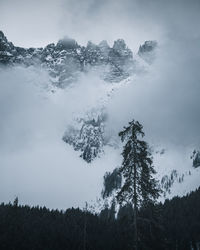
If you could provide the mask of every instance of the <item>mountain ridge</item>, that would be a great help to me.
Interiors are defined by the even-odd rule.
[[[65,38],[58,41],[57,44],[51,43],[43,48],[25,48],[14,46],[12,42],[9,42],[4,33],[0,30],[0,65],[23,65],[27,67],[33,65],[39,65],[46,70],[47,70],[52,78],[52,83],[59,87],[65,87],[77,80],[78,76],[80,72],[87,72],[90,68],[101,67],[101,78],[106,81],[111,82],[118,82],[130,76],[134,70],[136,62],[133,56],[133,52],[128,47],[123,39],[119,39],[115,41],[112,47],[108,45],[107,41],[103,40],[97,45],[89,41],[86,46],[81,46],[73,39],[69,38]],[[145,59],[144,55],[147,51],[149,53],[154,51],[157,46],[157,43],[150,41],[144,43],[139,50],[138,55]],[[147,46],[147,44],[151,44],[151,46]]]
[[[112,88],[106,95],[110,96],[112,91],[117,87],[117,83],[121,83],[136,72],[137,64],[132,52],[127,46],[123,39],[119,39],[114,42],[112,48],[108,45],[107,41],[103,40],[97,45],[88,40],[87,46],[81,46],[73,39],[66,37],[58,41],[57,44],[51,43],[43,48],[30,48],[26,49],[21,47],[15,47],[11,41],[10,43],[4,34],[1,30],[0,33],[0,65],[13,66],[18,65],[22,65],[26,67],[33,66],[40,67],[47,71],[50,77],[51,82],[53,86],[61,88],[66,88],[77,81],[82,73],[86,73],[93,70],[97,73],[102,80],[110,84],[114,84]],[[98,156],[103,152],[103,148],[106,144],[106,140],[103,135],[105,124],[105,118],[106,114],[102,113],[103,107],[98,116],[98,122],[94,116],[94,112],[90,114],[88,120],[83,117],[75,122],[80,123],[80,119],[82,122],[81,129],[73,128],[67,129],[63,136],[63,141],[73,146],[74,149],[81,152],[81,157],[88,163]],[[142,58],[146,52],[153,52],[157,45],[157,42],[149,41],[140,47],[138,54]]]

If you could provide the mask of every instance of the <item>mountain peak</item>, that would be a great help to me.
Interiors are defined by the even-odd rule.
[[[6,38],[3,32],[0,30],[0,39],[2,39]]]
[[[119,39],[115,41],[114,42],[113,49],[116,50],[122,50],[127,48],[125,41],[123,39]]]
[[[68,37],[64,37],[63,39],[59,40],[56,46],[58,48],[62,50],[63,49],[67,50],[70,49],[74,49],[78,47],[79,47],[77,42],[73,39]]]
[[[139,54],[146,52],[150,52],[154,50],[157,46],[157,41],[153,40],[155,41],[145,41],[143,45],[140,45],[138,53]]]
[[[91,41],[88,41],[86,48],[90,49],[90,48],[94,49],[98,46]]]
[[[143,45],[140,45],[138,52],[138,55],[145,61],[150,64],[154,61],[155,57],[155,51],[157,47],[158,46],[157,41],[145,41]]]
[[[97,45],[89,41],[86,47],[80,45],[73,39],[69,37],[65,37],[58,41],[56,45],[52,43],[43,48],[31,48],[27,49],[14,46],[10,41],[9,43],[3,32],[0,30],[0,64],[8,64],[12,65],[21,64],[27,67],[31,65],[35,65],[39,63],[44,69],[48,71],[54,84],[60,87],[65,87],[77,80],[80,72],[86,72],[92,67],[101,66],[101,77],[108,82],[118,82],[128,77],[134,69],[133,53],[128,47],[123,39],[115,40],[112,48],[108,45],[107,41],[103,40]],[[146,41],[145,44],[140,47],[139,52],[146,61],[146,55],[158,44],[154,41]]]
[[[99,44],[98,46],[101,48],[110,48],[110,47],[107,42],[106,40],[102,40]]]

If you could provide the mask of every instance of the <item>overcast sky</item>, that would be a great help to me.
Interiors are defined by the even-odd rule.
[[[51,42],[55,42],[66,35],[75,39],[81,44],[85,44],[89,40],[99,42],[104,39],[111,43],[118,38],[124,38],[132,49],[137,50],[139,45],[146,40],[153,40],[164,41],[170,37],[178,35],[183,36],[190,34],[194,37],[199,35],[199,26],[200,0],[171,0],[167,1],[161,0],[94,0],[19,0],[0,0],[0,27],[5,33],[9,40],[18,46],[33,47],[37,47],[44,46]]]
[[[26,47],[39,47],[58,40],[65,36],[73,37],[81,44],[86,44],[89,39],[96,43],[107,39],[111,46],[115,39],[123,38],[134,52],[137,52],[139,45],[146,40],[157,40],[159,45],[156,60],[150,69],[147,75],[135,78],[132,84],[116,92],[107,107],[108,117],[108,126],[117,134],[131,119],[135,118],[143,124],[148,140],[163,147],[172,149],[178,160],[171,156],[172,167],[176,168],[177,163],[191,155],[185,153],[185,149],[189,147],[190,153],[195,148],[200,148],[200,135],[199,131],[200,119],[200,69],[200,0],[192,0],[97,0],[0,0],[0,28],[15,45]],[[120,164],[120,156],[107,148],[106,154],[89,166],[78,157],[78,153],[64,143],[61,139],[67,125],[71,122],[72,114],[79,112],[82,107],[91,107],[95,104],[102,89],[102,81],[89,74],[80,79],[79,83],[75,88],[68,91],[57,92],[52,99],[41,87],[48,83],[49,79],[46,73],[35,69],[26,69],[15,68],[8,70],[0,71],[0,165],[3,173],[0,174],[0,201],[12,201],[17,194],[21,202],[35,205],[40,204],[55,207],[64,208],[70,206],[84,205],[84,201],[93,199],[101,191],[102,177],[104,173]]]

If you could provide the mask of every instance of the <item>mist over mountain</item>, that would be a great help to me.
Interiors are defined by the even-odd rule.
[[[78,45],[78,43],[73,39],[66,37],[58,42],[56,45],[54,43],[50,44],[43,48],[31,48],[27,49],[15,46],[10,42],[6,38],[2,31],[0,33],[0,40],[1,64],[8,65],[22,65],[28,67],[32,65],[39,66],[48,71],[49,74],[52,78],[52,82],[59,87],[65,87],[71,83],[75,82],[79,76],[80,72],[87,72],[93,68],[100,69],[101,77],[103,80],[111,82],[117,82],[125,79],[133,73],[136,67],[135,59],[131,50],[127,46],[123,39],[119,39],[114,42],[113,47],[110,47],[106,41],[103,41],[96,45],[89,41],[86,47]],[[148,41],[140,48],[139,53],[141,57],[148,53],[147,58],[153,57],[153,52],[157,45],[156,42]]]
[[[200,250],[199,214],[200,188],[200,135],[199,131],[200,119],[200,69],[200,28],[200,0],[83,0],[17,0],[0,0],[0,7],[0,234],[0,249],[109,249],[157,250],[165,249]]]
[[[103,177],[106,172],[114,170],[121,162],[120,150],[122,146],[118,137],[118,133],[125,124],[133,118],[143,122],[149,143],[152,147],[157,174],[164,192],[164,197],[172,197],[176,195],[182,195],[198,187],[199,165],[199,150],[198,137],[190,123],[193,119],[189,110],[184,113],[184,124],[178,107],[187,100],[182,95],[177,106],[177,92],[171,92],[174,88],[179,89],[179,82],[183,92],[188,89],[187,83],[180,79],[178,74],[162,78],[171,70],[166,62],[171,61],[176,54],[165,54],[168,48],[161,46],[155,41],[146,41],[135,53],[130,50],[123,39],[116,40],[111,48],[105,40],[96,45],[89,41],[86,47],[80,45],[73,39],[65,38],[42,48],[23,48],[14,46],[6,37],[3,32],[0,32],[1,96],[1,115],[2,119],[1,128],[1,164],[5,170],[1,184],[7,190],[0,193],[5,201],[17,196],[21,197],[22,202],[34,204],[39,203],[45,204],[50,207],[61,207],[84,204],[86,200],[96,204],[95,199],[100,196],[103,185]],[[194,131],[182,138],[182,124],[184,130],[189,127]],[[52,189],[54,194],[51,198],[47,196],[47,190]],[[62,202],[57,196],[58,192],[61,197],[71,197]],[[192,90],[191,95],[196,106],[196,100]],[[82,186],[82,196],[76,183]],[[172,85],[175,79],[177,85]],[[35,198],[34,193],[40,194]],[[178,114],[177,118],[172,115]],[[27,189],[23,188],[28,185]]]
[[[78,45],[78,44],[74,39],[66,38],[59,40],[57,44],[50,44],[43,48],[32,48],[26,49],[14,46],[1,31],[0,34],[0,51],[1,55],[0,64],[12,67],[20,66],[29,68],[30,67],[40,68],[48,74],[51,87],[60,88],[67,88],[80,81],[81,75],[92,72],[101,80],[110,83],[117,83],[128,78],[139,70],[144,71],[143,69],[139,67],[138,63],[134,57],[132,52],[127,46],[123,39],[117,39],[111,48],[105,40],[96,45],[89,41],[86,47]],[[80,128],[76,128],[71,125],[63,137],[63,140],[74,147],[74,149],[82,151],[81,157],[88,162],[90,162],[103,151],[103,145],[109,144],[109,139],[103,135],[104,125],[106,119],[105,106],[102,102],[101,107],[90,107],[95,108],[92,112],[88,110],[88,118],[77,117],[77,122]],[[146,60],[150,62],[155,55],[155,50],[157,46],[156,42],[148,41],[139,50],[138,54],[142,57],[146,57]],[[115,84],[107,89],[107,96],[115,89]]]

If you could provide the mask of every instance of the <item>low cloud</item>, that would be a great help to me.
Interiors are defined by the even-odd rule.
[[[73,206],[83,206],[86,201],[93,203],[101,193],[103,177],[104,173],[118,164],[120,157],[111,149],[107,150],[108,154],[104,155],[101,159],[97,159],[91,164],[87,164],[83,159],[79,157],[79,152],[75,152],[72,148],[63,141],[62,138],[67,126],[73,122],[73,118],[83,114],[97,103],[99,96],[104,96],[106,93],[103,87],[104,83],[93,73],[81,76],[79,82],[65,90],[59,89],[54,93],[51,92],[51,85],[47,74],[40,70],[33,68],[24,68],[19,67],[11,69],[2,70],[0,76],[1,87],[0,98],[0,115],[1,119],[0,130],[0,163],[1,167],[0,188],[0,199],[5,202],[12,201],[18,195],[20,203],[34,205],[44,205],[48,207],[64,209]]]
[[[199,95],[200,89],[200,77],[199,66],[200,54],[197,48],[200,40],[191,39],[189,44],[184,40],[176,40],[165,43],[165,45],[160,46],[157,52],[157,59],[150,69],[148,74],[134,78],[131,84],[116,94],[109,109],[110,117],[113,117],[110,122],[114,124],[119,124],[118,129],[128,122],[132,118],[139,120],[143,124],[147,135],[155,144],[173,144],[187,146],[199,147],[200,143],[199,129],[200,119],[200,113],[199,109],[200,103]]]
[[[108,118],[107,129],[116,134],[133,118],[140,121],[144,126],[147,138],[151,145],[157,145],[174,150],[170,163],[183,162],[172,158],[185,156],[188,146],[190,150],[200,147],[199,125],[200,121],[200,73],[199,69],[200,55],[199,45],[200,41],[200,32],[197,28],[200,21],[200,5],[198,0],[188,1],[184,0],[166,1],[140,0],[136,1],[126,0],[122,1],[70,0],[48,1],[44,1],[41,6],[38,1],[34,2],[20,0],[21,4],[8,1],[0,1],[1,27],[10,40],[16,41],[17,45],[33,46],[44,45],[67,35],[74,38],[80,43],[85,44],[89,40],[96,42],[106,39],[111,45],[116,38],[123,38],[131,49],[136,53],[140,44],[147,40],[157,40],[159,45],[157,52],[157,58],[147,74],[133,77],[133,81],[115,92],[107,105]],[[67,145],[61,140],[67,125],[71,123],[74,116],[80,115],[98,103],[100,97],[105,96],[105,83],[94,73],[82,75],[75,85],[65,90],[58,90],[52,95],[48,74],[38,69],[14,68],[0,71],[0,163],[1,167],[0,184],[0,195],[1,201],[13,200],[17,194],[21,202],[33,205],[41,204],[46,206],[63,208],[73,206],[83,205],[85,201],[93,199],[100,194],[103,174],[121,163],[119,152],[107,148],[104,156],[88,166],[71,147]],[[21,18],[15,8],[20,8]],[[30,14],[29,9],[33,10]]]

